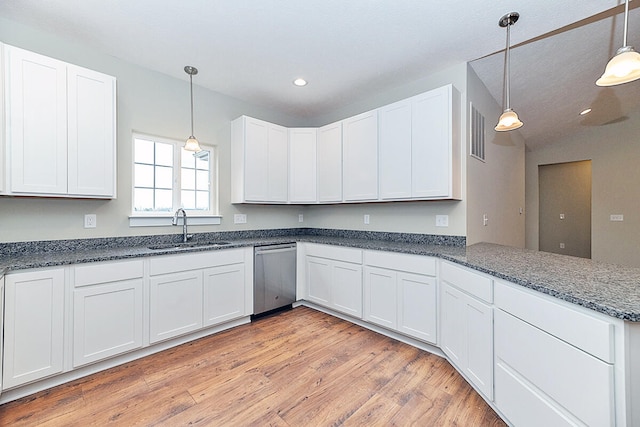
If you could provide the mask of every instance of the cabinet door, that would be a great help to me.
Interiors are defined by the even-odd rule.
[[[330,286],[332,279],[332,264],[328,259],[306,256],[306,281],[308,289],[307,292],[307,298],[311,301],[318,304],[329,307],[330,305]]]
[[[331,288],[331,293],[332,307],[337,310],[358,318],[362,318],[363,310],[363,290],[362,269],[361,265],[354,264],[337,261],[333,261]]]
[[[374,200],[378,198],[378,128],[377,111],[373,110],[343,121],[343,173],[344,199],[347,201]]]
[[[288,134],[286,128],[273,124],[269,124],[268,131],[268,201],[275,202],[286,203],[288,198]]]
[[[268,153],[269,123],[252,118],[246,117],[244,123],[244,140],[238,143],[244,143],[244,163],[243,167],[244,175],[244,199],[248,201],[268,201]]]
[[[289,201],[295,203],[311,203],[317,201],[316,180],[316,129],[312,128],[297,128],[295,129],[289,129],[290,173],[290,182]]]
[[[244,263],[210,268],[204,271],[204,326],[211,326],[246,315],[245,302],[245,288]]]
[[[435,344],[437,343],[437,321],[436,278],[420,275],[404,273],[398,273],[397,283],[399,292],[398,297],[399,302],[398,307],[398,330],[401,332],[422,340]]]
[[[465,366],[466,354],[465,308],[466,300],[464,294],[448,284],[441,282],[441,348],[448,357],[450,361],[460,369],[463,370]]]
[[[79,195],[113,197],[115,193],[115,157],[116,153],[115,132],[115,78],[101,73],[70,65],[67,72],[68,88],[68,194]]]
[[[442,327],[441,348],[449,358],[482,393],[490,399],[493,399],[493,309],[488,305],[443,282],[442,291]]]
[[[10,388],[49,376],[63,371],[64,345],[63,339],[64,307],[64,284],[65,276],[63,268],[50,270],[11,274],[6,276],[4,347],[4,357],[3,388]]]
[[[338,122],[318,129],[317,158],[317,180],[318,202],[338,202],[342,200],[342,123]]]
[[[73,366],[77,367],[138,348],[142,347],[143,309],[143,283],[142,279],[126,281],[102,285],[87,286],[74,290],[73,327]]]
[[[157,276],[150,279],[150,342],[153,343],[187,333],[201,328],[203,324],[203,276],[202,271],[189,271],[187,272]]]
[[[411,130],[412,124],[412,113],[410,100],[404,100],[379,109],[379,159],[380,199],[403,199],[412,197],[412,134]]]
[[[365,301],[364,308],[364,320],[395,330],[397,327],[397,289],[396,285],[397,273],[390,270],[371,267],[365,267],[364,274],[364,297]]]
[[[453,129],[452,116],[452,86],[448,85],[412,98],[412,168],[412,198],[435,198],[452,196],[452,133]]]
[[[7,106],[8,143],[10,147],[11,192],[22,193],[66,194],[67,190],[67,128],[66,63],[10,46],[5,46],[7,55],[9,100]]]

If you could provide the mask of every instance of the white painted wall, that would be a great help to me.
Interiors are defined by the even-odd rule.
[[[584,160],[592,160],[592,259],[640,268],[640,140],[637,133],[640,128],[640,110],[627,115],[627,119],[619,122],[597,126],[586,126],[582,132],[564,138],[551,145],[526,153],[526,202],[528,210],[526,224],[526,247],[538,250],[538,165]],[[611,222],[609,218],[611,214],[624,214],[624,222]]]
[[[525,247],[525,150],[524,141],[519,132],[515,131],[498,133],[494,129],[502,109],[489,94],[486,88],[469,65],[467,82],[468,100],[485,118],[485,162],[467,155],[467,243],[488,242],[518,247]],[[487,214],[488,224],[484,226],[483,215]],[[465,108],[470,109],[469,103]]]

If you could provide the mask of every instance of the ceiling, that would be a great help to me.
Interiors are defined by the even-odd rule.
[[[408,83],[460,63],[468,61],[500,105],[506,30],[497,26],[500,16],[515,10],[522,16],[511,32],[511,104],[525,124],[520,130],[530,149],[549,143],[560,136],[584,127],[624,120],[626,113],[640,104],[640,81],[607,90],[594,85],[607,61],[622,44],[622,7],[619,0],[549,0],[521,1],[451,0],[443,3],[417,0],[93,0],[16,0],[0,2],[0,17],[76,39],[109,55],[185,80],[184,65],[193,65],[200,70],[193,83],[256,105],[264,106],[294,116],[312,118],[386,90]],[[631,2],[629,44],[640,48],[640,10]],[[305,88],[295,87],[291,81],[302,76],[310,82]],[[583,118],[577,114],[590,105],[595,111]]]

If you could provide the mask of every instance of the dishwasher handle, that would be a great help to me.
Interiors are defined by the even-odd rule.
[[[254,247],[254,251],[256,255],[265,254],[272,254],[285,252],[296,251],[296,245],[294,244],[292,245],[285,245],[287,246],[279,245],[270,246]]]

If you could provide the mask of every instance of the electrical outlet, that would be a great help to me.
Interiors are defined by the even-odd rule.
[[[247,215],[245,214],[234,214],[234,223],[237,224],[243,224],[247,223]]]
[[[304,220],[303,214],[299,214],[298,216],[298,220],[301,224]]]
[[[363,220],[365,225],[371,224],[370,223],[370,216],[369,214],[365,214]]]
[[[616,222],[620,221],[624,221],[624,215],[622,214],[611,214],[610,217],[610,221],[616,221]]]
[[[436,215],[436,218],[435,223],[436,227],[448,227],[448,219],[449,219],[448,215]]]
[[[487,214],[483,214],[483,225],[486,226],[488,225],[488,218]]]
[[[565,243],[561,243],[559,244],[560,248],[561,249],[565,249]]]
[[[84,228],[96,228],[97,224],[97,215],[95,214],[86,214],[84,217]]]

